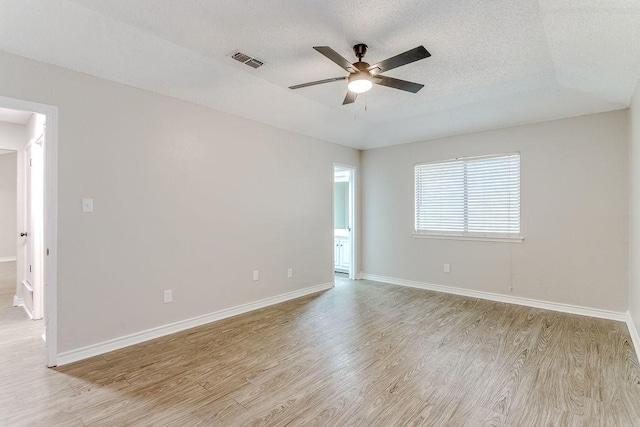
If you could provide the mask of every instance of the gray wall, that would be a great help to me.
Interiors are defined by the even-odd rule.
[[[17,228],[17,156],[16,152],[0,154],[0,258],[8,258],[16,256],[16,248],[17,238],[16,234]]]
[[[626,311],[628,306],[628,134],[627,111],[620,111],[510,128],[366,151],[361,156],[363,190],[362,201],[362,270],[367,273],[396,278],[616,311]],[[521,151],[521,220],[524,242],[520,244],[412,238],[414,219],[414,163],[514,151]],[[451,263],[451,274],[443,273],[443,263]]]
[[[638,85],[629,110],[630,132],[629,138],[630,148],[630,199],[629,203],[630,209],[630,224],[629,279],[629,309],[637,330],[640,330],[640,85]]]
[[[58,289],[59,352],[63,352],[150,328],[323,283],[333,281],[333,221],[332,202],[333,162],[359,164],[357,151],[159,95],[0,52],[0,95],[59,106]],[[95,198],[95,213],[81,213],[81,198]],[[174,289],[174,303],[162,304],[163,289]],[[260,282],[252,282],[251,271],[260,269]],[[294,268],[294,277],[287,280],[287,267]]]
[[[363,271],[386,276],[507,294],[511,283],[514,295],[618,311],[627,310],[628,238],[628,119],[626,111],[589,116],[367,151],[363,153],[173,99],[0,52],[0,95],[59,106],[59,247],[58,286],[59,352],[67,351],[120,336],[332,280],[333,234],[332,204],[333,162],[358,165],[361,160]],[[525,241],[521,244],[415,239],[411,236],[413,221],[413,166],[415,162],[512,151],[522,152],[522,227]],[[95,214],[81,214],[81,197],[95,198]],[[162,304],[162,289],[174,289],[174,303]],[[260,282],[250,280],[253,269],[260,269]],[[441,271],[445,261],[453,266],[450,275]],[[294,267],[294,278],[286,279],[286,268]]]

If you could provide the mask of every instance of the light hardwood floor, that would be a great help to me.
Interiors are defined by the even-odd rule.
[[[44,344],[20,310],[12,307],[5,277],[1,293],[0,425],[82,426],[161,425],[279,426],[284,425],[382,425],[480,426],[485,425],[534,426],[578,425],[611,426],[640,425],[640,371],[626,326],[622,323],[369,282],[339,278],[334,289],[55,369],[44,369]]]

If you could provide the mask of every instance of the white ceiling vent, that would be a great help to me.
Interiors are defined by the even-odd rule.
[[[265,63],[257,59],[251,57],[241,52],[236,52],[232,57],[236,60],[245,64],[253,68],[258,68],[263,65]]]

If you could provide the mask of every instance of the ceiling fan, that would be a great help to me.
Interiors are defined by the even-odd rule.
[[[384,72],[431,56],[424,46],[420,46],[372,65],[362,60],[367,51],[367,45],[359,43],[353,46],[353,50],[358,61],[353,64],[328,46],[312,47],[317,51],[350,73],[348,76],[331,78],[292,86],[289,89],[296,89],[342,80],[348,80],[348,91],[342,105],[353,103],[359,94],[368,91],[374,83],[380,85],[415,93],[422,89],[424,85],[381,75]]]

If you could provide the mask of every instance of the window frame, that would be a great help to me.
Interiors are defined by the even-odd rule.
[[[486,155],[458,157],[450,159],[414,163],[414,187],[413,208],[414,212],[413,238],[419,238],[451,240],[488,241],[490,242],[521,243],[525,240],[522,231],[522,187],[521,183],[522,179],[522,156],[520,151]],[[520,198],[520,207],[518,212],[520,223],[520,233],[485,232],[451,231],[423,230],[417,230],[417,187],[416,172],[418,166],[434,164],[442,164],[452,162],[487,159],[511,156],[516,155],[519,157],[520,175],[518,181],[518,187]],[[465,192],[467,191],[465,183]]]

